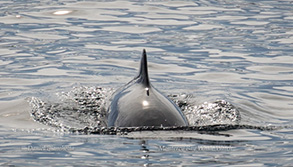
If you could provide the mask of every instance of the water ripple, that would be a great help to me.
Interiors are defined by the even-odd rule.
[[[234,106],[241,115],[241,124],[262,127],[292,125],[292,82],[292,50],[293,46],[292,13],[292,0],[238,1],[217,0],[181,1],[103,1],[96,2],[84,1],[34,1],[28,2],[7,0],[0,2],[0,87],[0,126],[22,129],[45,127],[32,121],[28,116],[29,106],[23,101],[27,97],[36,96],[43,101],[57,103],[50,98],[57,92],[69,92],[73,86],[105,87],[116,88],[129,81],[135,75],[142,48],[146,48],[149,54],[150,76],[154,85],[166,94],[181,94],[192,95],[194,107],[222,99]],[[261,131],[257,129],[236,129],[210,134],[205,132],[184,134],[193,139],[186,142],[170,141],[177,131],[169,131],[164,134],[169,136],[168,141],[152,140],[144,145],[149,152],[138,151],[143,148],[136,141],[118,137],[114,139],[109,136],[100,141],[86,142],[71,153],[67,150],[48,153],[40,150],[48,144],[58,147],[55,143],[61,143],[67,146],[71,143],[80,143],[77,138],[90,138],[91,135],[54,137],[42,134],[40,139],[29,138],[31,134],[24,134],[18,131],[12,132],[1,130],[1,165],[22,166],[29,161],[30,165],[41,166],[55,164],[60,166],[71,165],[68,159],[74,159],[75,165],[88,165],[97,164],[97,160],[101,160],[99,165],[161,165],[165,164],[193,166],[221,165],[274,166],[290,166],[292,150],[292,128],[269,131]],[[231,146],[231,150],[212,152],[186,148],[189,143],[198,146]],[[133,139],[144,135],[165,136],[162,131],[144,133],[135,132]],[[15,147],[26,147],[30,141],[37,149],[35,153],[21,150]],[[59,123],[63,121],[67,124],[71,122],[59,119]],[[101,139],[103,135],[93,137]],[[16,145],[4,145],[10,142]],[[42,159],[42,161],[33,161],[33,159]],[[77,122],[83,122],[80,118]],[[21,138],[22,134],[27,138]]]

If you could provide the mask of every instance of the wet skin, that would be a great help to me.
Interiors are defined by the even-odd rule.
[[[134,79],[124,86],[116,91],[111,99],[111,103],[108,109],[108,127],[114,126],[117,127],[127,127],[150,126],[162,126],[166,127],[171,126],[187,126],[188,124],[184,115],[178,107],[171,100],[166,97],[155,88],[154,88],[150,82],[148,74],[147,59],[146,51],[144,49],[141,60],[140,69],[138,75]]]

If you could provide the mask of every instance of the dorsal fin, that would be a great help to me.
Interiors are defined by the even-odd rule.
[[[145,87],[146,88],[148,89],[150,87],[150,83],[148,73],[147,59],[147,55],[145,50],[144,48],[142,55],[141,61],[139,74],[138,75],[139,82],[143,84]]]

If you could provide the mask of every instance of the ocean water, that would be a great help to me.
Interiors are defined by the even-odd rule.
[[[293,29],[293,2],[289,0],[273,0],[259,1],[241,0],[229,1],[223,0],[171,1],[31,1],[0,1],[0,139],[0,166],[7,166],[180,166],[292,166],[293,162]],[[49,104],[65,105],[59,98],[63,95],[85,88],[87,91],[97,87],[114,90],[128,82],[136,75],[142,49],[146,49],[148,54],[149,72],[152,84],[166,95],[177,95],[189,104],[195,106],[210,104],[218,100],[227,102],[240,112],[241,119],[234,123],[234,128],[225,127],[219,130],[210,129],[182,130],[160,130],[132,131],[127,134],[107,135],[74,133],[35,121],[31,114],[33,109],[30,103],[31,99],[38,98]],[[89,120],[75,119],[82,117],[73,116],[66,121],[80,125]],[[49,117],[55,121],[58,117]]]

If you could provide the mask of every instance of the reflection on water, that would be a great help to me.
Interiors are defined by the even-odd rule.
[[[292,127],[271,131],[262,131],[255,129],[230,130],[212,134],[192,133],[179,135],[187,137],[182,141],[149,140],[144,143],[146,149],[142,149],[138,140],[109,136],[101,136],[62,134],[50,133],[37,128],[51,128],[33,122],[28,113],[30,109],[24,98],[35,96],[48,101],[54,99],[56,92],[70,92],[72,87],[89,86],[100,86],[108,89],[117,88],[132,79],[136,72],[140,52],[144,47],[149,53],[149,72],[152,83],[166,94],[185,94],[192,95],[194,104],[198,105],[223,99],[239,109],[242,124],[292,126],[293,111],[292,64],[293,33],[292,26],[292,0],[245,1],[241,0],[235,1],[165,1],[113,1],[109,2],[67,1],[37,1],[29,2],[8,0],[0,2],[0,68],[0,92],[1,158],[0,165],[24,165],[29,161],[31,165],[47,165],[52,162],[58,166],[71,165],[68,159],[77,161],[73,165],[109,164],[123,166],[138,165],[160,165],[164,164],[183,165],[205,165],[219,164],[223,166],[230,164],[236,165],[245,164],[253,166],[289,166],[292,161]],[[231,150],[213,151],[197,151],[203,145],[221,146],[227,144]],[[157,136],[176,135],[172,133],[154,132],[153,136]],[[18,149],[21,148],[40,148],[30,152]],[[43,150],[47,148],[61,148],[54,151]],[[73,150],[61,150],[66,147],[74,146]],[[134,139],[145,135],[136,133]],[[158,149],[166,147],[168,152]],[[16,129],[13,133],[9,127]],[[28,132],[22,132],[25,128]],[[113,142],[107,144],[108,140]]]

